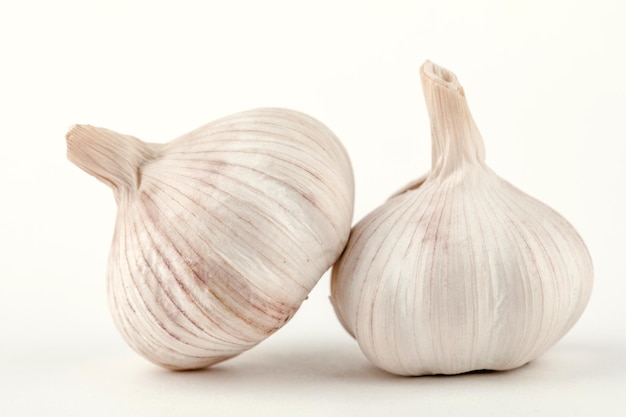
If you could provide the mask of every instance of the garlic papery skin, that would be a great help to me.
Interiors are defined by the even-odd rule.
[[[144,357],[166,368],[181,370],[202,368],[234,356],[252,347],[276,331],[291,318],[316,283],[337,259],[347,242],[352,222],[354,187],[352,168],[346,151],[336,136],[323,124],[307,115],[286,109],[268,108],[248,111],[219,119],[165,144],[152,144],[105,129],[76,124],[67,135],[68,159],[113,188],[118,209],[107,274],[109,304],[117,327],[128,343]]]
[[[591,293],[593,274],[591,258],[580,236],[564,218],[546,205],[527,195],[496,175],[486,164],[483,141],[469,110],[463,89],[453,73],[428,61],[421,68],[422,83],[431,123],[432,145],[432,169],[425,177],[407,186],[356,224],[344,253],[333,269],[331,281],[331,300],[339,319],[348,332],[355,337],[364,354],[377,366],[391,373],[403,375],[456,374],[479,370],[507,370],[519,367],[536,358],[558,341],[574,324],[583,312]]]

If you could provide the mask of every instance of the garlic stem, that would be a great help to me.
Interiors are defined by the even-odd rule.
[[[138,188],[141,181],[141,167],[149,161],[155,158],[161,145],[146,143],[132,136],[120,134],[110,130],[87,125],[74,125],[66,135],[68,159],[82,169],[108,185],[113,189],[117,200],[124,194],[132,195]]]
[[[463,89],[457,78],[452,72],[427,60],[420,69],[420,74],[431,126],[432,144],[432,175],[444,177],[467,164],[483,164],[485,157],[485,152],[482,137],[471,115]]]

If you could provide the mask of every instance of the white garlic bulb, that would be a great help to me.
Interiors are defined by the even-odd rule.
[[[349,333],[355,337],[365,355],[377,366],[392,373],[403,375],[455,374],[478,370],[509,370],[523,365],[540,355],[560,339],[575,324],[589,300],[592,284],[592,263],[585,245],[573,227],[555,211],[501,179],[485,165],[482,138],[471,116],[462,87],[453,73],[428,61],[421,68],[422,83],[430,117],[432,140],[432,170],[423,178],[409,185],[363,219],[354,227],[347,248],[333,269],[331,281],[331,298],[338,318]]]
[[[192,369],[205,367],[236,355],[260,342],[288,321],[317,282],[336,260],[347,242],[352,220],[354,193],[352,170],[347,153],[335,135],[320,122],[304,114],[289,110],[268,108],[244,112],[214,121],[166,144],[145,143],[133,137],[86,125],[76,125],[67,133],[68,159],[113,188],[118,210],[107,275],[109,300],[115,323],[129,344],[144,357],[164,367],[174,369]]]

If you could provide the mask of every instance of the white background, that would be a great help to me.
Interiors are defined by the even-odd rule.
[[[300,1],[0,1],[0,193],[0,416],[344,415],[468,415],[549,416],[626,415],[626,326],[624,157],[626,153],[626,2],[622,1]],[[336,320],[328,301],[329,279],[326,274],[291,322],[255,349],[206,371],[173,374],[155,367],[131,351],[115,331],[107,309],[104,271],[116,211],[111,190],[66,161],[64,134],[72,123],[103,126],[155,142],[164,142],[216,118],[259,106],[282,106],[306,112],[326,123],[341,139],[351,155],[356,179],[355,221],[384,201],[391,192],[426,171],[430,164],[429,126],[418,75],[419,67],[427,58],[450,69],[458,75],[485,140],[488,164],[503,177],[556,209],[573,223],[587,243],[595,264],[595,287],[588,309],[573,330],[542,358],[513,372],[443,377],[399,378],[372,367]]]

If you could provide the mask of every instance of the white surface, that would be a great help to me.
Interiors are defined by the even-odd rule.
[[[626,415],[626,325],[624,236],[626,232],[624,188],[626,74],[626,3],[621,1],[433,2],[277,1],[186,2],[182,1],[16,2],[0,1],[0,136],[2,140],[0,227],[0,416],[315,415],[538,415]],[[574,329],[545,356],[518,371],[450,377],[396,378],[373,368],[338,324],[328,301],[328,276],[324,277],[292,321],[257,348],[210,370],[191,373],[170,373],[152,366],[127,348],[113,327],[106,308],[104,273],[115,209],[111,191],[66,161],[64,134],[73,122],[99,125],[156,142],[166,141],[220,116],[259,106],[282,106],[304,111],[323,121],[342,139],[352,158],[357,184],[355,221],[382,202],[390,193],[428,169],[430,153],[428,120],[419,83],[418,68],[428,58],[454,71],[464,86],[477,123],[485,139],[488,163],[497,173],[565,215],[583,235],[594,260],[596,280],[590,306]]]

